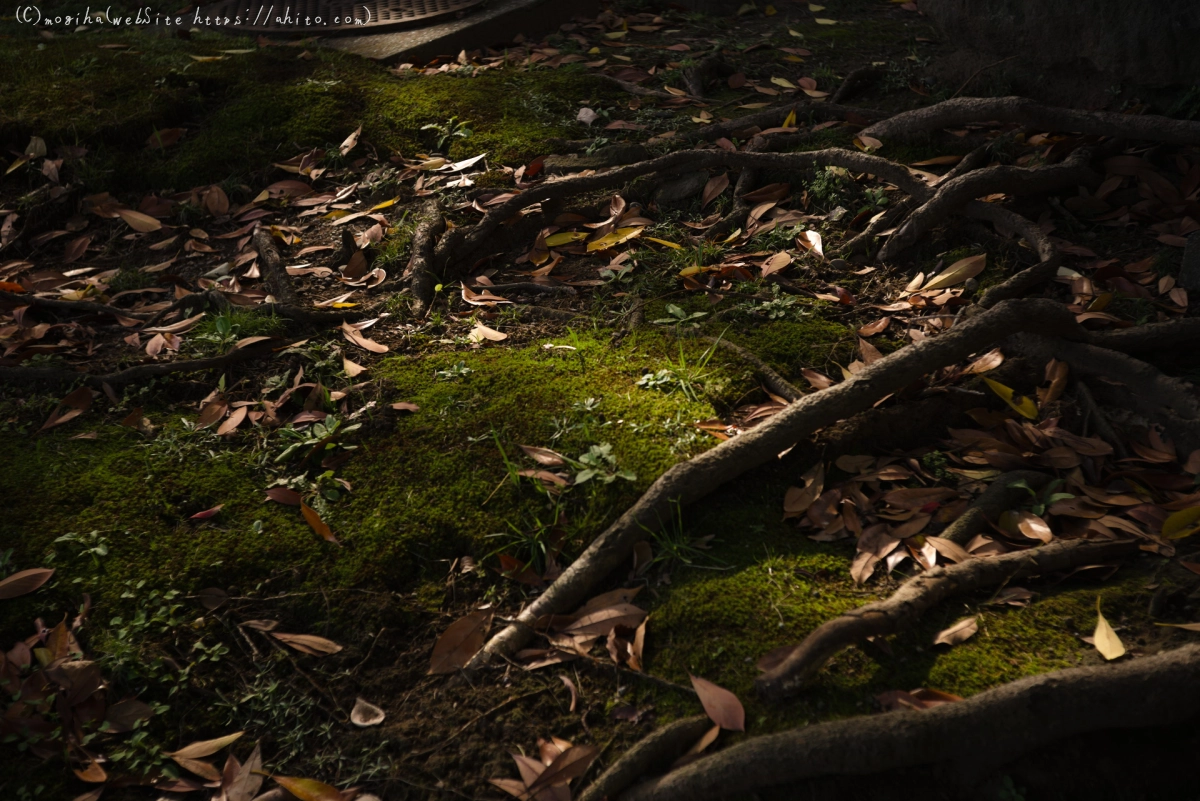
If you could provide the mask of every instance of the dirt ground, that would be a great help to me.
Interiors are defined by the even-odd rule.
[[[637,589],[633,625],[566,657],[546,640],[477,674],[429,672],[435,644],[453,622],[475,614],[495,633],[668,469],[777,414],[785,405],[754,365],[710,340],[740,344],[808,394],[938,330],[938,312],[999,283],[1023,258],[1013,241],[961,226],[940,227],[893,263],[830,259],[870,218],[900,202],[897,187],[847,170],[759,176],[759,185],[787,184],[757,228],[705,241],[701,221],[732,210],[732,191],[701,197],[719,171],[703,174],[678,198],[650,180],[582,196],[506,224],[462,283],[438,284],[431,309],[416,315],[403,278],[426,203],[437,200],[451,226],[464,228],[540,175],[602,169],[619,145],[653,156],[687,146],[690,132],[796,98],[826,99],[854,69],[874,72],[847,104],[892,113],[963,95],[1039,94],[1035,81],[1013,85],[1000,69],[961,77],[954,50],[910,3],[849,0],[825,7],[786,2],[723,19],[640,3],[612,8],[540,40],[390,69],[303,42],[103,30],[41,32],[0,22],[0,223],[0,368],[19,368],[0,383],[5,513],[0,519],[0,578],[39,567],[55,572],[36,592],[0,601],[0,676],[20,682],[24,700],[5,700],[0,794],[26,799],[208,797],[229,750],[200,748],[202,767],[173,759],[185,745],[244,731],[229,748],[244,763],[258,743],[265,771],[395,799],[503,797],[490,780],[516,777],[511,754],[533,755],[552,737],[600,749],[578,789],[655,727],[702,711],[690,675],[730,689],[745,705],[745,733],[723,732],[716,749],[759,734],[881,710],[880,694],[924,688],[965,697],[1028,675],[1106,661],[1092,644],[1099,605],[1130,654],[1147,656],[1188,641],[1197,606],[1190,542],[1157,536],[1167,514],[1188,507],[1197,466],[1139,421],[1110,410],[1133,454],[1058,461],[1044,432],[1057,426],[1097,440],[1073,394],[1044,404],[1028,423],[985,384],[981,374],[1034,399],[1052,383],[1046,368],[1010,356],[973,372],[964,365],[819,434],[680,512],[596,592]],[[1039,578],[1009,602],[988,591],[951,601],[889,640],[842,651],[802,694],[778,703],[755,695],[756,662],[844,611],[887,596],[929,556],[916,541],[863,578],[849,529],[786,513],[786,499],[822,463],[826,488],[945,490],[914,534],[936,535],[1009,464],[995,450],[1081,486],[1140,493],[1138,504],[1151,543],[1132,559]],[[1082,301],[1096,326],[1134,325],[1190,315],[1187,295],[1172,295],[1192,210],[1108,226],[1107,211],[1147,199],[1129,179],[1099,209],[1068,190],[1008,200],[1055,237],[1075,277],[1106,269],[1135,289],[1097,290]],[[1191,741],[1165,736],[1155,762],[1143,747],[1086,741],[1062,747],[1062,758],[1082,772],[1093,749],[1133,756],[1162,786],[1131,778],[1119,797],[1171,797],[1184,783],[1160,759]],[[936,177],[1001,126],[980,126],[878,151]],[[57,658],[80,655],[100,668],[99,708],[73,707],[32,680]],[[254,313],[271,296],[266,260],[251,238],[256,225],[270,233],[300,307],[349,323]],[[1057,797],[1051,767],[1030,759],[988,778],[981,791],[997,799]],[[983,255],[986,267],[932,308],[895,310],[914,281]],[[1150,171],[1185,196],[1200,158],[1193,146],[1140,149]],[[102,375],[245,351],[215,368],[89,386],[60,371]],[[812,121],[800,150],[864,147],[855,124]],[[693,98],[683,73],[713,53],[731,67]],[[583,241],[605,218],[626,220],[628,239],[590,250]],[[788,294],[760,274],[778,251],[793,254],[784,274],[807,294]],[[1193,380],[1198,364],[1183,348],[1153,359],[1167,374]],[[963,617],[975,617],[977,634],[952,647],[933,640]],[[384,711],[383,723],[363,727],[350,720],[357,698]],[[1049,132],[1011,155],[1025,158],[1074,139]],[[881,788],[832,787],[826,798],[883,797]],[[1112,109],[1135,109],[1142,100],[1127,86],[1108,97]],[[1027,547],[999,527],[980,548]],[[1045,287],[1045,297],[1081,303],[1069,281]],[[119,310],[26,306],[29,296]],[[1076,516],[1054,517],[1055,536],[1075,536]],[[216,293],[228,298],[224,310],[185,303]],[[119,720],[112,708],[133,698],[146,707]],[[918,771],[900,783],[924,788]]]

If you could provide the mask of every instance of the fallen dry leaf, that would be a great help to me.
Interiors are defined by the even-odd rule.
[[[451,673],[465,666],[484,644],[486,633],[490,625],[492,616],[490,612],[479,610],[467,615],[454,622],[439,638],[434,647],[428,675]]]
[[[1097,624],[1093,636],[1093,645],[1106,660],[1110,661],[1125,655],[1126,649],[1118,636],[1101,612],[1100,607],[1100,596],[1097,600]]]
[[[944,630],[938,633],[934,641],[933,645],[956,645],[967,640],[978,632],[978,621],[976,617],[969,617],[961,620]]]
[[[232,734],[209,740],[194,742],[175,752],[168,752],[167,756],[174,758],[190,759],[198,759],[214,754],[241,738],[245,732],[239,731]]]
[[[691,682],[706,712],[712,721],[722,728],[733,731],[744,731],[745,715],[743,705],[733,693],[713,683],[701,678],[690,676]]]
[[[317,512],[302,501],[299,504],[303,517],[312,529],[324,539],[329,542],[340,545],[340,542],[333,533],[331,529],[321,518]]]
[[[80,387],[72,392],[62,399],[49,417],[39,430],[44,431],[65,423],[83,414],[90,406],[92,402],[92,391],[86,387]]]
[[[383,709],[358,697],[350,715],[350,719],[353,724],[360,727],[370,727],[378,725],[385,719],[386,715]]]
[[[271,636],[293,648],[303,653],[315,656],[322,656],[336,653],[342,650],[342,646],[326,638],[315,635],[278,632],[271,632]]]
[[[0,581],[0,600],[10,599],[33,592],[39,588],[51,578],[55,571],[54,569],[34,568],[17,572]]]
[[[336,788],[313,779],[278,776],[270,777],[288,792],[300,801],[342,801],[343,796]]]

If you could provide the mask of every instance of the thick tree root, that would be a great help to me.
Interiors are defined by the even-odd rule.
[[[647,529],[655,529],[670,520],[675,502],[687,507],[725,483],[766,462],[815,431],[867,409],[885,395],[902,389],[926,374],[986,348],[1019,330],[1082,340],[1086,335],[1063,305],[1049,300],[1006,301],[942,334],[892,353],[843,383],[809,395],[758,426],[664,472],[632,507],[597,537],[573,564],[473,658],[470,667],[475,670],[487,664],[495,654],[509,655],[529,641],[537,617],[561,612],[580,603],[596,584],[622,562]]]
[[[703,59],[696,64],[683,70],[683,80],[689,94],[694,97],[701,98],[705,96],[708,84],[720,77],[726,77],[733,74],[735,70],[719,56],[713,54]]]
[[[0,380],[9,381],[60,383],[72,383],[79,382],[95,388],[102,388],[105,383],[114,387],[172,374],[220,369],[263,356],[271,351],[269,342],[254,344],[244,348],[232,350],[222,356],[210,358],[159,363],[135,366],[112,374],[96,375],[83,372],[53,368],[0,367]]]
[[[436,201],[428,201],[422,209],[412,242],[412,253],[409,264],[401,279],[402,283],[407,283],[412,293],[411,310],[417,318],[424,318],[429,310],[434,298],[436,281],[434,255],[436,238],[442,234],[446,227],[445,221],[439,212]]]
[[[845,106],[827,102],[815,102],[807,100],[772,108],[734,119],[705,126],[686,135],[687,139],[694,141],[714,141],[720,138],[731,136],[734,132],[754,127],[758,127],[763,129],[780,126],[793,111],[798,121],[810,119],[824,121],[858,119],[874,122],[885,119],[890,115],[886,112]]]
[[[1055,542],[1047,546],[985,558],[973,558],[949,567],[935,567],[908,580],[888,599],[861,607],[823,624],[806,637],[785,660],[756,680],[756,689],[764,698],[777,699],[793,695],[812,679],[827,661],[841,651],[869,637],[889,635],[913,625],[928,610],[950,597],[998,585],[1008,580],[1055,572],[1136,553],[1138,546],[1137,540],[1105,541],[1072,540]]]
[[[702,338],[727,350],[754,366],[767,388],[777,395],[791,402],[799,401],[804,397],[804,393],[784,378],[752,352],[726,339],[706,336]]]
[[[1003,511],[1015,508],[1020,502],[1028,497],[1026,492],[1019,488],[1009,488],[1016,482],[1023,481],[1035,490],[1039,490],[1049,482],[1050,478],[1047,474],[1034,471],[1010,471],[997,477],[958,519],[953,522],[938,536],[964,546],[975,536],[986,530],[989,521],[995,521]]]
[[[1044,364],[1052,358],[1067,362],[1076,377],[1094,376],[1102,379],[1108,384],[1124,384],[1129,391],[1122,393],[1124,402],[1150,420],[1162,426],[1178,448],[1185,454],[1200,448],[1200,405],[1193,387],[1178,379],[1167,376],[1151,365],[1124,354],[1082,342],[1073,342],[1021,332],[1011,339],[1012,348],[1037,364]]]
[[[51,311],[59,311],[75,314],[87,313],[118,316],[136,320],[146,320],[151,318],[151,314],[130,311],[100,303],[88,301],[70,301],[33,297],[4,291],[0,291],[0,303],[9,304],[16,306],[28,306],[35,309],[43,309]]]
[[[1059,164],[1046,167],[1032,168],[1009,166],[995,166],[968,172],[940,184],[934,195],[912,214],[881,248],[878,258],[887,261],[917,242],[921,235],[978,197],[994,193],[1021,194],[1049,191],[1082,184],[1092,185],[1099,182],[1099,178],[1090,168],[1091,151],[1086,148],[1078,148]]]
[[[649,734],[627,751],[584,790],[577,801],[604,801],[612,799],[644,776],[665,771],[672,763],[686,752],[714,724],[707,716],[701,715],[678,720]]]
[[[485,245],[499,227],[530,206],[586,193],[614,189],[645,175],[706,169],[711,167],[754,168],[784,172],[809,169],[819,166],[837,166],[860,172],[867,172],[894,184],[909,194],[924,198],[928,191],[924,183],[904,166],[876,156],[838,148],[798,153],[759,153],[733,152],[717,149],[679,151],[598,174],[571,178],[540,184],[524,191],[492,209],[472,228],[456,228],[446,233],[437,244],[433,266],[445,274],[452,262],[465,262]]]
[[[1185,345],[1194,345],[1200,341],[1200,318],[1180,318],[1166,322],[1148,323],[1093,336],[1092,340],[1094,344],[1128,353],[1136,353],[1168,350]]]
[[[901,113],[871,125],[862,132],[883,141],[910,139],[943,128],[960,126],[967,123],[994,121],[1019,124],[1041,130],[1071,132],[1187,145],[1200,143],[1200,122],[1179,120],[1153,115],[1132,115],[1119,113],[1087,111],[1045,106],[1027,98],[1012,96],[1001,98],[956,98],[927,107]]]
[[[1073,735],[1104,730],[1161,726],[1181,723],[1200,713],[1200,694],[1193,691],[1200,678],[1200,645],[1190,645],[1157,655],[1096,667],[1075,668],[1019,680],[964,700],[921,711],[900,711],[830,722],[749,739],[621,794],[620,801],[701,801],[741,795],[767,788],[787,786],[795,798],[802,798],[805,780],[834,776],[859,776],[918,765],[937,765],[947,770],[946,780],[967,788],[972,782],[1021,755]]]
[[[829,98],[829,102],[836,105],[843,104],[854,95],[878,79],[881,74],[877,68],[871,67],[860,67],[848,73],[833,95]]]
[[[260,227],[254,231],[251,242],[259,256],[260,268],[266,288],[278,303],[287,306],[299,307],[299,301],[282,261],[281,256],[268,230]]]

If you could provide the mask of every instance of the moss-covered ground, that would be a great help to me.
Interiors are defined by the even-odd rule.
[[[370,787],[386,798],[428,798],[431,785],[482,794],[487,778],[512,775],[507,753],[552,735],[601,744],[606,762],[658,722],[699,711],[687,675],[703,676],[734,691],[747,706],[748,735],[875,710],[878,692],[926,687],[967,696],[1012,679],[1100,659],[1082,639],[1095,625],[1096,598],[1130,645],[1150,652],[1168,641],[1154,632],[1146,604],[1164,579],[1158,557],[1141,555],[1102,584],[1084,576],[1030,586],[1040,595],[1026,608],[989,605],[987,595],[956,599],[879,648],[854,648],[835,658],[810,689],[787,703],[766,705],[752,691],[758,658],[854,606],[886,596],[903,576],[878,577],[863,588],[849,580],[853,541],[818,543],[781,517],[782,497],[812,462],[795,454],[729,483],[648,538],[661,558],[638,602],[649,609],[645,679],[585,660],[534,673],[503,668],[470,688],[424,676],[433,642],[452,620],[474,607],[512,615],[535,591],[498,573],[501,552],[542,570],[548,548],[568,563],[668,468],[717,444],[695,424],[768,399],[750,367],[696,335],[721,336],[748,348],[801,387],[806,367],[835,376],[855,358],[856,330],[877,312],[792,296],[720,302],[677,289],[680,267],[719,262],[720,254],[635,245],[632,277],[595,289],[591,311],[569,324],[525,322],[501,312],[487,322],[512,333],[504,344],[469,342],[470,314],[409,321],[401,304],[389,308],[415,332],[356,379],[344,373],[338,334],[235,313],[240,336],[271,334],[305,340],[259,365],[126,388],[61,428],[38,432],[64,391],[13,386],[0,389],[0,575],[42,565],[58,571],[44,590],[0,604],[0,641],[6,646],[91,605],[79,640],[104,668],[114,690],[164,706],[142,734],[107,748],[113,774],[169,768],[164,751],[238,729],[263,742],[269,769]],[[574,119],[583,104],[661,129],[688,121],[636,114],[618,89],[580,66],[435,75],[400,73],[326,48],[273,46],[197,32],[189,39],[97,31],[43,38],[7,20],[0,24],[0,145],[19,154],[31,136],[90,150],[71,176],[86,193],[140,194],[218,183],[243,201],[287,174],[270,166],[311,148],[335,148],[357,124],[382,161],[442,150],[452,159],[487,153],[496,182],[509,185],[499,166],[517,167],[587,132]],[[873,100],[891,108],[919,102],[908,91],[926,24],[852,2],[839,26],[816,25],[809,17],[740,34],[698,18],[724,44],[802,44],[815,52],[808,68],[826,87],[865,57],[886,59],[885,79]],[[296,380],[301,367],[309,380],[350,395],[323,407],[360,428],[345,439],[351,458],[329,472],[280,456],[290,440],[278,430],[249,426],[227,438],[195,425],[201,399],[218,387],[246,399]],[[83,790],[57,760],[51,769],[16,750],[30,744],[13,736],[1,749],[0,795],[26,800],[70,798]],[[603,451],[602,475],[556,495],[516,471],[537,468],[521,445],[553,449],[572,460]],[[345,650],[325,659],[296,654],[239,621],[279,620],[280,630],[326,636]],[[340,544],[321,539],[297,508],[266,500],[265,489],[282,484],[305,490]],[[409,190],[388,188],[404,197],[378,263],[399,269],[407,259]],[[856,215],[869,198],[816,176],[803,187],[824,212],[844,202]],[[356,695],[385,707],[390,719],[381,729],[357,731],[344,718]],[[921,270],[979,250],[951,235],[919,251]],[[979,614],[980,633],[954,649],[931,645],[936,633],[967,614]],[[189,355],[210,355],[228,347],[211,317],[188,336]],[[41,179],[21,168],[4,178],[0,206],[17,201]],[[664,217],[656,236],[682,240],[680,221],[710,213],[695,202]],[[623,336],[617,330],[631,294],[645,298],[645,326]],[[426,126],[466,122],[473,133],[440,146]],[[147,151],[147,138],[172,127],[187,129],[179,144]],[[908,162],[947,152],[920,144],[885,154]],[[838,283],[853,293],[874,292],[876,277],[846,275]],[[804,147],[849,146],[849,134],[828,130]],[[558,672],[576,682],[582,709],[570,713]],[[612,718],[613,709],[630,705],[649,714],[635,725]],[[120,423],[138,408],[152,427],[144,432]],[[1008,264],[995,255],[981,285],[995,282]],[[667,325],[672,306],[700,322]],[[795,232],[779,233],[762,248],[787,247]],[[213,610],[204,606],[212,587],[229,597]],[[756,64],[763,77],[795,61]],[[722,87],[713,104],[746,99]],[[902,343],[882,336],[875,342],[885,354]],[[522,699],[494,716],[487,712],[511,696]]]

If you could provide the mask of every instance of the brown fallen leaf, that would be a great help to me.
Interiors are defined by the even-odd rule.
[[[192,759],[181,757],[172,757],[174,762],[190,772],[207,780],[213,782],[217,782],[221,780],[222,776],[221,772],[212,763],[197,759]]]
[[[339,653],[344,647],[326,638],[315,635],[278,632],[271,632],[271,636],[293,648],[303,653],[315,656],[322,656]]]
[[[354,725],[365,728],[379,725],[387,717],[383,709],[358,697],[350,715],[350,720]]]
[[[721,730],[721,726],[715,725],[706,732],[681,756],[671,765],[672,769],[678,768],[690,763],[699,757],[717,738]]]
[[[805,367],[802,371],[802,375],[814,389],[821,390],[833,386],[835,382],[827,376],[815,370]]]
[[[224,418],[229,408],[228,403],[222,399],[216,399],[205,405],[201,411],[196,421],[196,427],[198,431],[209,427]]]
[[[566,784],[585,773],[590,765],[600,754],[599,747],[591,745],[572,746],[561,753],[528,787],[529,798],[536,798],[541,790]]]
[[[693,686],[707,714],[713,722],[722,728],[733,731],[744,731],[745,715],[743,706],[737,697],[731,692],[709,681],[689,674]]]
[[[934,645],[955,645],[965,641],[978,632],[978,621],[976,617],[970,617],[961,620],[939,633],[934,640]]]
[[[824,467],[823,462],[819,462],[801,476],[804,487],[791,487],[785,492],[783,520],[804,515],[820,496],[824,490]]]
[[[364,336],[360,330],[347,322],[343,322],[342,331],[344,338],[348,341],[364,349],[374,353],[385,353],[389,351],[389,346],[377,342]]]
[[[256,744],[254,750],[251,755],[243,765],[237,767],[236,772],[227,772],[228,780],[223,777],[221,791],[224,792],[226,801],[252,801],[258,794],[264,778],[261,774],[263,765],[260,744]]]
[[[727,173],[721,173],[721,174],[711,177],[706,184],[701,195],[702,205],[702,209],[714,200],[728,188],[730,181]]]
[[[296,491],[286,487],[279,486],[270,488],[266,491],[266,499],[282,504],[290,506],[300,506],[302,503],[302,495]]]
[[[483,646],[492,617],[490,612],[478,610],[459,619],[449,626],[435,644],[431,658],[428,674],[433,675],[451,673],[465,666],[470,660]]]
[[[80,387],[69,394],[61,400],[39,431],[44,431],[65,423],[81,415],[90,408],[92,401],[92,391],[86,387]]]
[[[314,779],[278,776],[270,777],[285,790],[300,801],[342,801],[343,797],[340,791],[333,787]]]
[[[325,540],[334,544],[340,545],[340,542],[333,533],[330,527],[323,521],[318,513],[301,500],[300,507],[303,517],[313,530],[321,536]]]
[[[42,586],[51,578],[55,571],[54,569],[38,568],[33,568],[20,571],[0,580],[0,600],[10,599],[33,592]]]
[[[624,626],[630,628],[638,626],[647,615],[646,611],[630,604],[618,604],[613,606],[585,614],[562,630],[566,633],[580,637],[608,635],[616,626]]]

